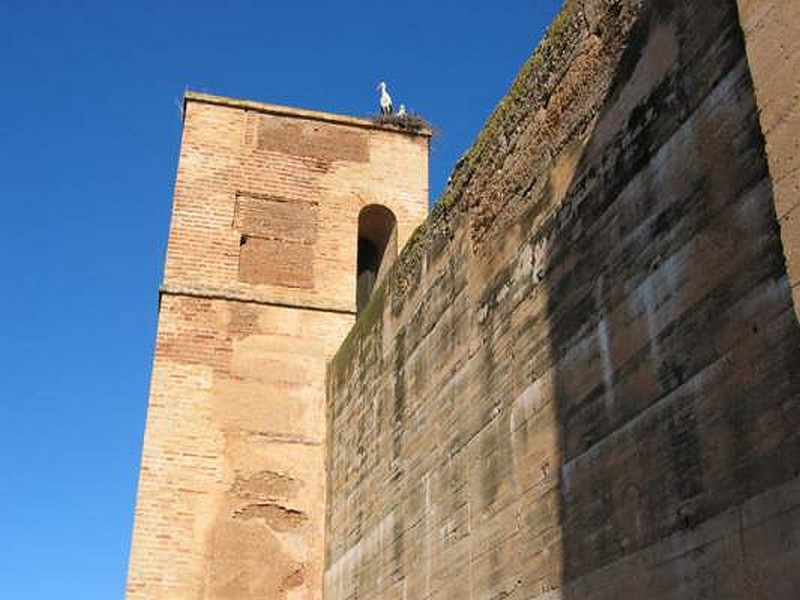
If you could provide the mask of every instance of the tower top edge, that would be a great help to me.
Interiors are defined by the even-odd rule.
[[[288,106],[267,103],[245,99],[235,98],[188,90],[184,94],[184,106],[190,102],[219,105],[247,110],[251,110],[267,114],[319,121],[349,126],[390,132],[419,137],[430,138],[434,132],[430,129],[410,130],[388,124],[376,123],[369,119],[361,118],[333,113]]]

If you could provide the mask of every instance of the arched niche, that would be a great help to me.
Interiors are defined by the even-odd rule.
[[[357,262],[356,301],[357,313],[361,312],[368,302],[375,285],[387,260],[393,258],[396,254],[396,218],[392,211],[382,205],[372,204],[361,209],[358,220],[358,239]]]

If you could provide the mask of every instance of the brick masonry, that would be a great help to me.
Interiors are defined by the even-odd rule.
[[[165,270],[127,588],[128,599],[320,599],[322,594],[325,488],[325,367],[354,321],[358,214],[364,206],[381,203],[397,215],[396,237],[402,244],[427,214],[427,135],[412,135],[351,118],[191,93],[186,96],[184,126]]]
[[[432,215],[405,250],[329,366],[325,598],[628,599],[797,599],[800,594],[800,348],[792,239],[799,233],[791,214],[796,203],[798,10],[797,2],[570,0],[462,162]]]

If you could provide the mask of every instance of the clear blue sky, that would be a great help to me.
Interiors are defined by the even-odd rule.
[[[456,160],[466,150],[560,6],[560,0],[411,0],[404,2],[265,0],[246,2],[103,1],[11,0],[0,6],[0,198],[2,202],[0,340],[0,600],[122,598],[156,324],[157,290],[161,276],[181,125],[177,106],[184,88],[355,115],[370,115],[376,107],[376,82],[387,79],[394,97],[433,122],[441,131],[431,154],[431,195],[435,200]]]

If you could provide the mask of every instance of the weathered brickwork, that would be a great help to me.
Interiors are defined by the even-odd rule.
[[[209,95],[188,94],[185,121],[164,280],[167,289],[191,287],[204,292],[222,293],[296,305],[355,311],[355,282],[351,268],[356,262],[358,210],[370,204],[384,204],[396,214],[398,225],[398,241],[402,244],[428,212],[424,196],[427,192],[427,137],[402,134],[370,126],[369,121],[328,117],[302,110],[281,115],[281,108],[240,101],[225,102]],[[242,237],[270,240],[275,249],[288,258],[296,254],[310,255],[312,282],[298,287],[289,286],[279,273],[274,281],[266,268],[253,266],[258,275],[250,276],[248,266],[241,278]],[[338,158],[332,152],[336,147],[341,151]],[[295,140],[287,132],[301,136]]]
[[[325,368],[354,321],[358,214],[364,206],[381,203],[397,215],[396,236],[402,243],[427,214],[427,137],[374,126],[368,121],[189,93],[186,99],[184,128],[165,271],[128,579],[128,599],[321,599],[322,590],[325,492]]]
[[[735,599],[800,598],[800,332],[795,312],[786,212],[798,197],[791,189],[797,137],[790,132],[798,96],[785,97],[785,82],[796,87],[797,2],[747,2],[721,1],[658,2],[570,0],[470,151],[426,224],[415,234],[329,367],[325,598],[358,598]],[[750,54],[774,43],[780,77]]]

